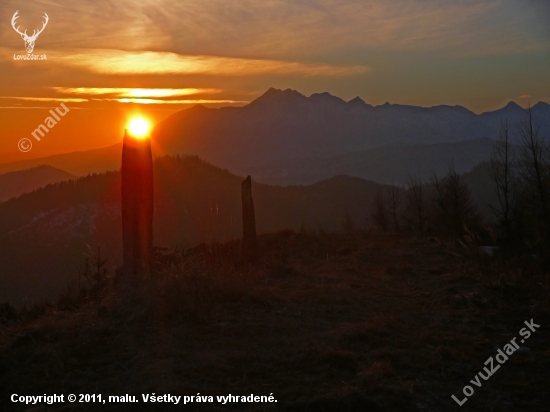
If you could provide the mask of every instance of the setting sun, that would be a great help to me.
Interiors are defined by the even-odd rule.
[[[128,127],[129,132],[133,137],[141,139],[145,138],[150,128],[149,122],[143,118],[139,117],[135,117],[129,122]]]

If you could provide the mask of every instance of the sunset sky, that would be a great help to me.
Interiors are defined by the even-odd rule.
[[[3,0],[0,4],[0,163],[107,146],[120,141],[125,122],[133,113],[141,113],[156,121],[196,103],[214,107],[246,104],[271,87],[295,89],[306,95],[326,91],[347,100],[359,96],[368,103],[378,105],[386,102],[427,106],[443,104],[462,105],[478,113],[500,108],[512,99],[524,106],[550,100],[550,2],[546,0],[255,0],[208,0],[198,1],[176,0],[70,0],[43,0],[27,1]],[[23,153],[16,146],[21,138],[31,138],[30,133],[49,115],[46,109],[57,108],[63,102],[71,111],[39,142],[34,141],[31,152]],[[15,25],[29,34],[42,27],[44,12],[49,16],[49,22],[37,39],[33,54],[47,56],[47,60],[34,61],[14,60],[14,55],[26,55],[23,39],[13,29],[11,21],[17,9],[20,13]]]

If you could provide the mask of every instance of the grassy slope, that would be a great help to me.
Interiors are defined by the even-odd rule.
[[[228,261],[217,264],[197,251],[184,257],[159,281],[147,286],[143,295],[113,289],[71,311],[50,307],[38,318],[0,327],[0,409],[20,411],[7,401],[8,394],[97,393],[112,395],[151,393],[179,395],[274,394],[277,404],[187,405],[185,410],[378,411],[443,411],[460,409],[451,398],[452,393],[461,399],[462,388],[481,370],[486,359],[517,335],[525,320],[533,319],[542,327],[523,345],[530,349],[514,355],[482,386],[460,410],[491,411],[547,411],[547,379],[550,368],[548,290],[548,279],[535,273],[513,271],[497,260],[472,259],[466,250],[441,242],[360,235],[315,235],[287,233],[260,237],[265,261],[253,268],[236,267]],[[56,405],[54,410],[137,410],[134,405],[88,405],[73,409],[68,405]],[[165,405],[165,410],[180,410],[182,406]]]

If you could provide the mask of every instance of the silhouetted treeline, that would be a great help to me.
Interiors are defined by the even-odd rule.
[[[379,191],[372,201],[370,220],[372,225],[383,232],[392,231],[411,233],[427,233],[459,237],[469,233],[491,233],[493,240],[502,246],[511,247],[518,251],[547,251],[550,245],[550,145],[532,116],[532,111],[528,108],[526,117],[513,126],[503,121],[500,134],[494,144],[494,153],[490,163],[481,164],[470,173],[469,180],[470,184],[466,184],[466,175],[459,175],[451,164],[446,175],[442,177],[433,174],[426,183],[418,176],[411,176],[404,194],[391,187]],[[517,145],[511,143],[511,128],[521,136],[521,143]],[[472,187],[476,188],[476,196],[472,196]],[[492,178],[492,183],[487,182],[488,175]]]
[[[533,119],[531,107],[526,116],[516,127],[520,130],[521,144],[518,148],[510,143],[510,126],[506,121],[502,125],[500,135],[495,145],[494,155],[491,163],[495,187],[498,197],[498,202],[492,207],[493,211],[499,222],[499,241],[505,245],[519,250],[528,249],[540,251],[547,251],[550,245],[550,146],[547,139],[541,134],[539,126]]]
[[[442,177],[433,174],[428,182],[424,183],[420,177],[410,176],[406,191],[400,191],[394,186],[379,191],[373,201],[371,220],[375,227],[384,232],[390,231],[405,233],[436,234],[459,237],[471,231],[480,232],[483,227],[483,220],[473,199],[471,190],[451,164],[446,175]]]
[[[100,174],[93,174],[82,178],[54,183],[9,200],[0,204],[0,233],[16,229],[29,222],[39,214],[50,210],[61,209],[82,204],[99,202],[106,203],[113,203],[120,202],[120,176],[118,172],[107,172]]]

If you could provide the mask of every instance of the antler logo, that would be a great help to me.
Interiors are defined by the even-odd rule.
[[[36,39],[46,26],[49,20],[48,14],[44,13],[45,20],[41,29],[37,30],[34,30],[32,35],[30,36],[27,35],[27,29],[23,32],[19,31],[19,26],[16,27],[16,21],[18,17],[19,19],[18,11],[16,11],[13,16],[11,21],[13,29],[19,34],[20,34],[25,43],[25,47],[28,54],[32,53],[34,48]]]

